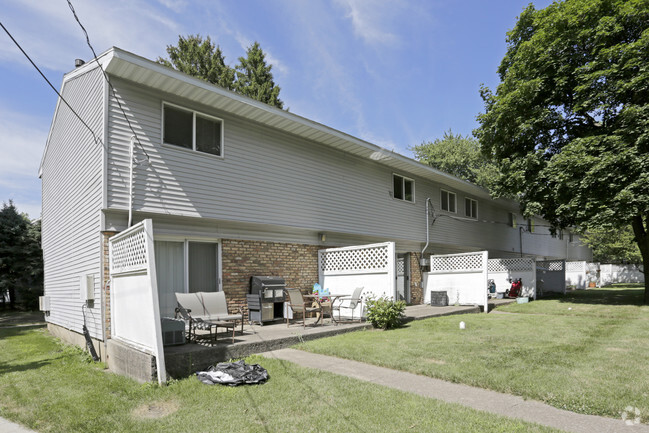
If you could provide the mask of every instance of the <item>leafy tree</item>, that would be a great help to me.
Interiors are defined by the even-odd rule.
[[[185,73],[205,80],[209,82],[231,90],[234,88],[235,70],[225,64],[225,59],[219,47],[214,45],[208,35],[205,40],[199,35],[190,35],[186,37],[180,36],[179,37],[177,46],[168,45],[166,49],[169,59],[158,57],[157,62]]]
[[[593,259],[595,262],[608,263],[632,263],[636,264],[642,262],[642,258],[637,245],[634,241],[634,236],[632,228],[629,225],[619,229],[610,226],[591,229],[580,237],[582,241],[593,250]]]
[[[283,108],[283,102],[279,98],[280,87],[275,84],[271,73],[272,65],[266,64],[265,55],[257,41],[246,50],[246,57],[240,57],[239,62],[234,69],[225,63],[225,58],[219,46],[215,46],[209,36],[204,39],[199,35],[190,35],[185,37],[179,35],[178,46],[168,45],[166,49],[169,59],[159,57],[156,62],[231,90],[276,107]]]
[[[459,134],[455,135],[450,129],[441,139],[436,139],[432,142],[426,142],[410,148],[415,154],[416,159],[435,168],[488,189],[495,180],[497,167],[481,152],[480,143],[472,137]]]
[[[246,51],[246,57],[239,57],[239,63],[236,67],[236,77],[235,90],[238,92],[257,100],[283,109],[283,102],[279,98],[280,87],[275,85],[271,70],[273,65],[268,65],[265,59],[265,55],[258,42],[254,42]]]
[[[17,299],[23,307],[30,309],[36,308],[39,295],[43,293],[43,265],[41,245],[41,226],[40,221],[32,223],[25,214],[19,214],[13,202],[9,200],[9,204],[3,203],[3,207],[0,213],[0,294],[4,301],[4,293],[9,295],[12,309]]]
[[[518,198],[526,215],[540,214],[557,227],[577,225],[584,229],[606,226],[621,227],[631,225],[645,268],[649,266],[649,0],[564,0],[537,11],[531,4],[521,14],[515,26],[507,35],[507,51],[498,69],[500,81],[495,93],[484,87],[480,90],[486,110],[478,116],[480,126],[474,133],[483,147],[483,151],[497,162],[501,174],[494,189],[495,195],[512,194]],[[649,303],[649,280],[645,281],[644,303]]]

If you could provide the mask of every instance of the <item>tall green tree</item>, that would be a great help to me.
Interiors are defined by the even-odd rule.
[[[409,150],[413,151],[417,160],[430,166],[488,189],[496,179],[496,166],[482,153],[479,142],[473,137],[455,134],[450,130],[445,132],[443,138],[428,142],[424,142],[420,145],[411,147]]]
[[[283,102],[279,98],[280,87],[275,84],[271,70],[273,65],[266,64],[265,55],[258,42],[254,42],[246,51],[246,57],[239,57],[239,62],[236,66],[236,77],[235,90],[240,93],[260,101],[283,109]]]
[[[593,261],[603,263],[628,263],[637,264],[642,262],[642,257],[637,245],[634,241],[634,236],[632,228],[628,226],[617,228],[609,226],[605,227],[592,228],[581,236],[581,240],[593,250]]]
[[[498,69],[500,82],[494,94],[489,88],[480,89],[486,110],[478,116],[480,126],[474,133],[483,147],[483,151],[498,164],[501,175],[494,189],[495,195],[512,194],[518,198],[526,215],[540,214],[557,227],[576,225],[584,229],[606,226],[621,227],[631,225],[645,268],[649,266],[649,0],[567,0],[556,2],[544,9],[536,10],[531,4],[522,12],[515,26],[507,35],[507,51]],[[649,279],[645,280],[644,302],[649,305]]]
[[[41,244],[41,227],[40,220],[32,223],[26,215],[18,212],[13,202],[9,200],[9,204],[4,203],[0,215],[0,298],[4,299],[4,293],[9,295],[11,308],[13,308],[17,299],[24,308],[33,309],[37,307],[38,297],[43,291],[43,264]]]
[[[169,44],[166,49],[168,55],[168,59],[158,57],[157,62],[176,69],[191,76],[197,77],[230,90],[234,88],[235,71],[225,63],[225,58],[219,46],[215,46],[208,35],[204,40],[201,35],[189,35],[185,37],[179,36],[177,47]]]

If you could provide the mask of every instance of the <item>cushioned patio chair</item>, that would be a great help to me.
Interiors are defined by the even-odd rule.
[[[205,312],[209,319],[209,320],[224,321],[230,321],[241,322],[241,331],[243,334],[243,312],[241,308],[239,308],[238,313],[232,314],[228,312],[227,300],[223,291],[218,292],[196,292],[201,297]]]
[[[300,290],[292,288],[286,288],[285,291],[287,294],[288,299],[287,301],[288,307],[292,310],[294,318],[296,314],[302,314],[303,327],[306,327],[306,314],[311,313],[319,313],[319,317],[316,324],[322,319],[322,307],[317,297],[311,296],[306,299]],[[287,313],[286,321],[288,328],[290,320],[289,316]]]
[[[211,330],[213,322],[228,321],[241,321],[241,331],[243,334],[243,313],[240,308],[238,314],[229,314],[227,307],[227,303],[224,292],[219,292],[175,293],[178,306],[176,309],[176,317],[180,317],[188,322],[189,331],[187,336],[191,340],[192,330],[196,338],[196,329],[205,330]]]
[[[364,288],[362,287],[357,287],[354,291],[351,296],[346,296],[336,297],[332,303],[332,319],[336,311],[338,312],[338,319],[335,323],[342,323],[342,309],[351,312],[351,319],[345,320],[345,322],[362,321],[363,313],[363,306],[361,294]],[[357,319],[354,318],[354,313],[358,307],[360,311]]]

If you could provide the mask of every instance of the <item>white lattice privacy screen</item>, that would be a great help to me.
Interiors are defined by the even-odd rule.
[[[484,308],[484,312],[488,311],[487,298],[487,267],[488,255],[486,251],[469,253],[442,255],[434,255],[430,257],[431,269],[425,276],[424,299],[426,303],[430,302],[432,291],[442,291],[447,293],[450,304],[471,305],[478,305]]]
[[[155,356],[159,383],[166,381],[166,374],[162,338],[153,244],[153,231],[152,222],[149,218],[111,238],[109,242],[111,288],[110,292],[111,316],[111,337],[130,345],[135,349]]]
[[[325,250],[321,256],[320,265],[321,272],[328,273],[333,272],[337,273],[342,272],[382,272],[387,271],[390,259],[388,256],[388,246],[384,244],[369,247],[359,246],[340,249],[333,249]]]
[[[578,289],[585,289],[588,285],[590,278],[597,278],[597,273],[595,272],[591,275],[586,261],[573,261],[565,263],[566,281],[566,285]]]
[[[570,262],[566,262],[565,264],[566,268],[566,272],[585,272],[587,263],[584,261],[574,261]]]
[[[319,260],[319,283],[333,294],[340,294],[351,295],[356,287],[363,287],[363,297],[369,296],[394,298],[396,289],[396,277],[395,270],[396,264],[395,245],[392,241],[387,243],[364,245],[320,250],[318,254]]]
[[[517,258],[500,258],[488,260],[488,279],[493,279],[498,293],[505,293],[511,286],[512,281],[521,278],[522,290],[521,296],[536,298],[536,281],[535,262],[533,258],[525,257]]]
[[[564,260],[551,260],[547,261],[537,261],[536,264],[537,284],[537,288],[540,296],[549,292],[560,293],[565,293],[566,289],[566,268]]]
[[[521,258],[495,259],[488,259],[488,273],[497,272],[532,271],[534,268],[534,260],[530,258]]]
[[[449,271],[462,272],[482,271],[484,266],[482,253],[472,253],[468,254],[448,255],[431,256],[431,272],[436,272],[438,271],[445,272]]]
[[[147,269],[146,233],[143,224],[139,224],[127,232],[114,236],[110,242],[110,270],[112,274],[132,272]]]

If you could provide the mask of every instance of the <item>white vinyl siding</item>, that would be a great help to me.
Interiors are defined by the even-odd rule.
[[[101,234],[102,174],[102,148],[100,143],[96,143],[88,130],[64,103],[60,102],[54,117],[42,166],[42,240],[44,264],[44,294],[50,297],[51,307],[47,322],[81,333],[83,324],[82,304],[80,297],[80,279],[87,274],[94,277],[94,304],[85,309],[87,326],[92,337],[103,339],[101,279]],[[97,68],[86,73],[64,81],[61,93],[99,138],[103,137],[103,109],[104,81],[101,72]]]
[[[142,133],[139,137],[150,158],[149,164],[140,148],[135,151],[140,164],[136,165],[133,207],[136,215],[145,212],[158,216],[158,220],[173,216],[164,226],[167,233],[181,234],[185,232],[231,239],[264,239],[283,242],[317,243],[317,233],[327,233],[327,242],[335,242],[336,236],[345,244],[392,240],[412,251],[420,250],[426,242],[425,198],[430,197],[436,210],[443,209],[440,188],[448,192],[451,187],[405,172],[398,174],[413,180],[419,200],[411,206],[404,206],[401,200],[386,200],[394,188],[393,169],[371,158],[364,158],[258,124],[204,105],[192,103],[114,79],[113,81],[134,125]],[[501,223],[461,222],[446,218],[437,219],[429,240],[440,253],[447,247],[456,252],[480,249],[498,251],[500,255],[517,255],[519,247],[519,233],[506,225],[511,206],[510,202],[486,200],[480,201],[480,219]],[[162,100],[222,119],[227,126],[224,130],[224,140],[227,144],[227,158],[218,158],[198,152],[180,150],[172,146],[162,145]],[[108,223],[121,230],[128,206],[128,148],[131,134],[116,104],[113,100],[110,105],[109,122],[111,144],[108,165],[108,209],[117,211]],[[538,242],[534,248],[544,257],[561,254],[559,246]],[[457,212],[457,193],[452,193],[445,201]],[[154,221],[155,230],[161,230],[162,225]]]

